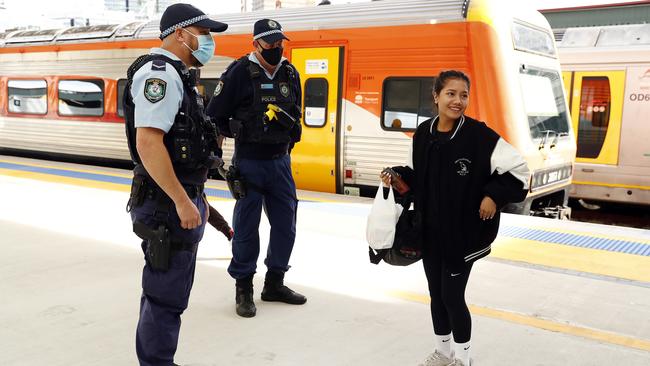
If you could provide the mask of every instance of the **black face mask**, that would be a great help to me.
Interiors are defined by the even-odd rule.
[[[277,65],[280,61],[282,57],[283,52],[283,48],[281,47],[276,47],[278,48],[266,49],[262,48],[261,54],[265,61],[269,63],[269,64],[273,66]]]

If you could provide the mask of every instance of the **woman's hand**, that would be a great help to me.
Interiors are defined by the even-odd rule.
[[[383,171],[380,173],[380,177],[385,187],[390,187],[391,183],[391,178],[390,174],[385,171]]]
[[[485,220],[492,219],[496,213],[496,204],[489,196],[485,196],[482,201],[480,205],[479,211],[479,215],[482,220]]]

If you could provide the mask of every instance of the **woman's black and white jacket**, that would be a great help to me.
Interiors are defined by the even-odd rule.
[[[415,193],[414,204],[415,211],[422,214],[429,212],[423,219],[423,246],[435,245],[448,268],[453,271],[461,271],[466,263],[472,262],[489,254],[492,243],[497,235],[500,217],[498,210],[494,219],[482,221],[479,216],[479,208],[482,200],[486,195],[493,199],[499,211],[507,203],[524,201],[528,190],[529,172],[526,162],[514,147],[510,145],[484,123],[463,115],[455,126],[449,140],[441,143],[433,143],[432,134],[436,129],[437,118],[428,120],[419,125],[413,139],[412,151],[409,155],[409,166],[394,168],[405,180]],[[438,164],[430,164],[438,167],[435,183],[427,180],[431,157],[439,158]],[[424,207],[428,202],[436,207]]]

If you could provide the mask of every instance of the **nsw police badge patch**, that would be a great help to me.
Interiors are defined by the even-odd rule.
[[[223,81],[219,80],[219,81],[216,86],[214,91],[213,96],[218,96],[221,92],[223,89]]]
[[[289,87],[287,83],[280,83],[279,89],[282,96],[286,98],[287,97],[289,96],[290,91]]]
[[[152,103],[155,103],[161,100],[165,97],[166,91],[166,81],[156,78],[146,79],[144,91],[144,97]]]

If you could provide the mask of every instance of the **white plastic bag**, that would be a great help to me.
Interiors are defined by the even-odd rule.
[[[375,250],[388,249],[392,247],[394,240],[396,224],[403,209],[401,205],[396,205],[392,187],[389,188],[389,194],[386,200],[383,196],[383,185],[381,181],[367,221],[366,235],[367,241],[370,247]]]

